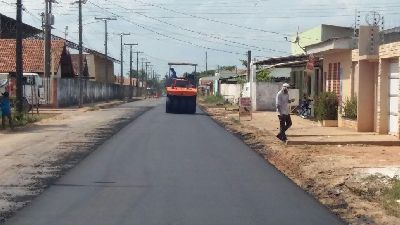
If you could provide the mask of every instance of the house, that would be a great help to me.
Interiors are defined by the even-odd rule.
[[[349,37],[334,38],[320,43],[310,45],[305,47],[307,52],[312,53],[317,56],[323,58],[324,90],[335,92],[338,97],[340,105],[338,118],[340,127],[348,127],[361,132],[376,132],[382,134],[388,134],[399,135],[399,92],[400,88],[399,79],[400,35],[399,29],[393,29],[380,32],[378,26],[360,26],[357,38]],[[343,103],[345,100],[352,97],[357,98],[357,119],[353,121],[344,118],[342,113]]]
[[[71,58],[73,66],[74,75],[75,77],[79,77],[79,54],[71,54]],[[83,53],[82,62],[83,68],[83,72],[82,76],[84,79],[88,79],[90,78],[89,75],[88,66],[85,53],[84,55]]]
[[[86,58],[88,67],[88,71],[90,79],[93,80],[100,82],[107,83],[114,83],[114,63],[113,59],[109,57],[107,59],[104,55],[98,54],[85,54]],[[108,71],[106,74],[106,66]]]
[[[23,69],[24,73],[36,73],[43,77],[44,73],[44,40],[24,39],[23,42]],[[63,78],[74,77],[74,72],[71,57],[67,49],[64,41],[60,40],[51,40],[51,53],[52,57],[51,68],[51,76],[56,77]],[[0,39],[0,73],[8,73],[13,76],[16,72],[15,57],[16,47],[16,43],[15,39]]]
[[[122,85],[129,86],[130,86],[131,82],[130,83],[130,78],[124,76],[122,79],[123,80]],[[121,80],[121,76],[114,75],[114,83],[117,84],[121,84]],[[137,83],[137,79],[136,78],[132,78],[132,86],[136,87]]]

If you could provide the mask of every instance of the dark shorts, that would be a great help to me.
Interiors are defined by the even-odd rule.
[[[11,111],[2,111],[2,116],[10,117],[11,115]]]

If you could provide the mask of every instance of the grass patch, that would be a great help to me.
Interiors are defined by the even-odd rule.
[[[385,191],[383,195],[383,204],[386,211],[391,215],[398,217],[400,217],[400,180],[398,180],[394,182],[393,186]]]
[[[238,124],[240,124],[240,121],[237,119],[233,117],[230,118],[230,119],[233,123]]]
[[[13,123],[14,127],[20,127],[25,126],[28,124],[34,123],[44,119],[50,118],[51,117],[55,115],[39,114],[27,114],[19,115],[13,114]],[[7,119],[6,122],[8,122]]]
[[[215,96],[206,96],[203,100],[204,102],[208,104],[218,105],[222,105],[226,102],[225,101],[223,97],[219,95]]]
[[[88,111],[96,111],[101,109],[101,108],[97,106],[95,106],[88,108],[87,112]]]

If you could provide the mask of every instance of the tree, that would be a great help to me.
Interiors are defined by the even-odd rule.
[[[221,65],[220,70],[232,71],[236,70],[236,66],[222,66]]]
[[[263,69],[259,71],[256,74],[256,78],[257,82],[267,82],[272,80],[271,71],[270,69]]]
[[[247,60],[240,60],[243,66],[247,68],[248,64]]]

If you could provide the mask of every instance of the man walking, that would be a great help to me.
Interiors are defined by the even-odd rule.
[[[281,141],[286,142],[287,138],[285,132],[291,127],[292,123],[291,118],[289,112],[289,103],[293,101],[289,99],[288,89],[290,85],[286,83],[284,83],[281,90],[277,93],[276,98],[276,105],[278,116],[280,123],[280,131],[278,135],[276,137],[280,139]]]

